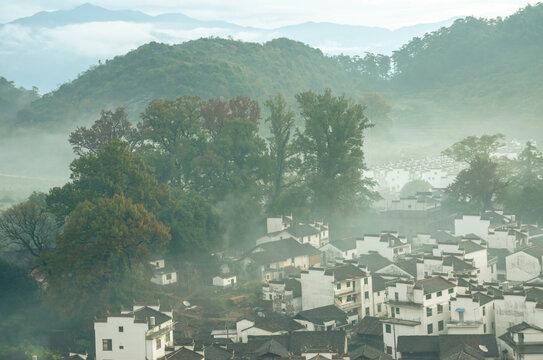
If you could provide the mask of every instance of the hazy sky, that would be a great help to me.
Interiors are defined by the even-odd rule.
[[[325,21],[345,24],[378,26],[392,28],[420,23],[441,21],[456,16],[496,17],[509,15],[530,2],[522,0],[267,0],[153,0],[93,0],[93,4],[110,9],[129,9],[138,10],[151,14],[158,14],[168,12],[179,12],[203,20],[223,20],[242,25],[269,28],[308,21]],[[5,23],[18,18],[28,16],[43,10],[48,11],[71,8],[89,1],[67,0],[0,0],[0,23]]]

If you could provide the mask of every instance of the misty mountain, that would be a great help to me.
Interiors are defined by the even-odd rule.
[[[135,117],[153,98],[173,98],[187,94],[197,94],[205,99],[220,96],[227,98],[244,95],[261,101],[281,92],[291,101],[296,93],[310,89],[317,91],[329,87],[340,93],[347,93],[352,96],[360,94],[364,87],[363,75],[348,73],[335,59],[326,56],[319,50],[289,39],[278,39],[262,44],[214,38],[190,41],[179,45],[169,45],[152,42],[88,70],[75,80],[44,96],[19,113],[17,118],[18,126],[46,125],[51,126],[77,123],[80,119],[95,120],[101,109],[125,106]]]
[[[152,16],[138,11],[122,10],[112,11],[88,3],[72,9],[38,13],[0,26],[0,47],[4,50],[0,56],[0,66],[3,75],[28,88],[35,86],[46,92],[56,88],[65,82],[75,79],[77,75],[102,60],[126,53],[152,41],[175,44],[204,37],[217,36],[262,43],[277,38],[284,37],[303,42],[328,54],[338,54],[363,55],[365,51],[390,54],[412,38],[451,24],[454,19],[436,23],[422,24],[391,30],[385,28],[309,22],[269,30],[242,26],[223,21],[204,21],[175,13]]]
[[[543,21],[543,3],[532,6],[527,6],[509,17],[489,20],[469,17],[457,20],[453,25],[414,39],[400,48],[392,57],[396,71],[393,81],[395,90],[412,98],[427,99],[444,104],[457,106],[487,114],[505,113],[509,115],[526,115],[540,117],[543,106],[541,99],[543,95]]]
[[[3,120],[15,116],[17,112],[25,107],[35,100],[39,98],[38,94],[34,91],[16,87],[13,83],[0,76],[0,126],[8,120]]]

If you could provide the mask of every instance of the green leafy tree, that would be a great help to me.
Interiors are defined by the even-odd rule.
[[[375,194],[370,189],[372,182],[363,178],[362,172],[365,168],[363,148],[363,142],[364,130],[372,126],[364,114],[364,109],[362,105],[354,103],[343,95],[338,97],[333,96],[331,89],[327,89],[321,94],[316,94],[310,91],[298,94],[296,98],[301,110],[301,115],[305,121],[305,128],[303,132],[298,134],[297,142],[303,157],[303,174],[311,195],[311,203],[316,216],[322,212],[328,219],[332,214],[339,215],[356,211],[361,202],[366,202],[375,198]]]
[[[192,180],[195,176],[192,166],[192,160],[203,153],[206,147],[207,137],[202,124],[201,110],[203,103],[200,97],[186,95],[173,100],[154,99],[141,115],[142,121],[138,126],[142,141],[145,145],[142,151],[147,160],[154,166],[160,181],[185,188],[190,186]]]
[[[127,142],[132,151],[137,145],[137,131],[128,120],[124,108],[120,107],[114,111],[108,110],[102,110],[100,118],[89,128],[83,126],[79,127],[69,135],[69,142],[72,146],[75,153],[80,156],[90,153],[97,154],[100,150],[104,149],[105,145],[114,139],[119,139]]]
[[[268,139],[271,162],[271,174],[270,178],[271,184],[271,193],[269,203],[269,207],[275,211],[278,210],[275,202],[281,193],[288,184],[285,184],[285,176],[293,171],[296,160],[297,151],[293,145],[292,140],[295,123],[294,112],[289,109],[282,95],[278,95],[275,97],[267,100],[265,104],[268,109],[270,114],[266,121],[270,127],[271,136]]]
[[[454,144],[442,152],[444,155],[448,156],[456,161],[470,163],[477,158],[489,158],[491,154],[501,147],[504,144],[500,141],[504,139],[504,134],[495,134],[493,135],[483,135],[480,137],[474,136],[470,136]]]
[[[108,310],[117,310],[123,304],[129,304],[136,297],[141,295],[150,279],[149,263],[150,253],[166,244],[170,238],[168,229],[140,204],[135,203],[121,195],[114,195],[111,199],[102,198],[93,203],[86,201],[80,203],[68,218],[63,232],[59,238],[56,252],[42,258],[42,270],[48,284],[48,299],[52,307],[58,310],[68,318],[73,317],[87,321]]]
[[[170,228],[171,238],[169,245],[170,253],[178,255],[193,255],[197,253],[208,252],[216,245],[220,235],[219,229],[220,221],[218,213],[209,201],[199,194],[193,191],[188,192],[176,190],[172,195],[173,200],[171,205],[162,209],[159,214],[159,219]]]
[[[418,192],[426,192],[430,190],[431,190],[432,186],[431,184],[424,180],[420,180],[416,179],[418,180],[413,180],[405,184],[400,191],[400,196],[403,197],[414,196]]]
[[[33,193],[27,201],[17,204],[0,213],[0,242],[9,247],[25,251],[35,257],[37,257],[51,250],[54,246],[59,229],[54,216],[50,213],[46,211],[45,194],[41,193]]]
[[[135,203],[144,205],[149,211],[157,211],[161,203],[166,203],[169,198],[169,190],[164,186],[157,183],[153,170],[146,165],[140,156],[131,152],[127,143],[117,139],[113,139],[101,150],[96,154],[89,153],[73,161],[70,167],[72,172],[70,176],[71,181],[62,187],[56,187],[50,190],[46,200],[48,207],[58,218],[62,222],[67,215],[81,202],[86,200],[94,202],[101,198],[111,198],[115,195],[122,195],[131,199]]]
[[[497,163],[487,158],[474,158],[467,169],[462,170],[458,175],[455,180],[447,189],[448,196],[445,206],[453,210],[461,210],[479,212],[494,209],[501,199],[507,184],[498,176],[497,169]]]

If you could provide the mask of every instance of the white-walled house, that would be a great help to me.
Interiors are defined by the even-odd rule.
[[[254,265],[256,273],[251,275],[256,276],[264,281],[276,280],[280,280],[285,277],[288,269],[296,268],[301,270],[305,270],[315,265],[320,265],[321,261],[321,252],[309,244],[302,244],[292,238],[289,238],[276,241],[263,243],[254,247],[242,258],[241,263],[242,267],[247,271]]]
[[[319,249],[323,253],[323,257],[325,264],[332,265],[339,261],[344,260],[351,260],[357,258],[356,242],[356,238],[346,238],[330,242],[324,245]]]
[[[536,246],[523,249],[505,257],[506,263],[506,278],[508,281],[521,282],[529,280],[538,276],[542,273],[543,248]]]
[[[502,229],[489,230],[488,238],[487,240],[488,248],[501,249],[506,249],[512,252],[525,247],[528,246],[528,234],[517,229],[504,228]]]
[[[495,333],[494,306],[493,298],[487,294],[477,292],[468,294],[458,294],[450,300],[451,317],[447,324],[448,334],[484,334]]]
[[[156,360],[166,355],[166,347],[173,347],[173,317],[171,312],[159,311],[159,306],[134,306],[132,311],[124,311],[120,314],[110,315],[103,319],[97,319],[94,324],[95,338],[96,360]]]
[[[263,285],[262,292],[262,296],[263,300],[270,301],[272,302],[272,308],[273,312],[291,316],[296,314],[302,310],[302,303],[301,284],[299,280],[294,278],[288,278],[278,281],[271,281]]]
[[[239,320],[236,324],[236,333],[238,338],[238,342],[247,343],[250,336],[276,336],[288,334],[295,331],[305,330],[304,326],[295,321],[290,318],[277,318],[273,319],[263,318],[258,318],[254,321],[245,319]]]
[[[396,354],[396,347],[398,336],[409,335],[436,335],[446,333],[446,322],[450,319],[449,304],[449,298],[456,296],[456,285],[441,277],[434,277],[413,282],[398,281],[394,284],[389,285],[387,291],[387,297],[388,317],[381,320],[383,324],[383,338],[386,353],[390,355]]]
[[[177,282],[177,272],[173,268],[167,267],[164,257],[160,256],[156,256],[149,262],[154,269],[153,274],[151,281],[156,284],[163,285],[167,285],[172,284]]]
[[[503,360],[514,360],[518,359],[527,360],[539,360],[543,358],[543,328],[526,322],[522,322],[508,328],[506,333],[499,337],[500,345],[502,349]]]
[[[482,219],[481,215],[463,215],[462,217],[454,220],[454,232],[455,236],[461,236],[469,234],[474,234],[486,240],[488,236],[488,232],[490,225],[490,220]]]
[[[372,280],[371,275],[359,267],[351,263],[347,263],[327,268],[312,268],[307,271],[302,272],[301,276],[302,292],[302,311],[308,310],[333,304],[345,312],[355,311],[360,318],[374,313],[373,299]]]
[[[316,248],[319,248],[329,242],[329,225],[323,222],[303,223],[295,223],[292,221],[292,217],[282,217],[280,218],[267,218],[267,233],[256,240],[256,245],[258,245],[269,242],[277,241],[288,238],[292,238],[302,244],[310,244]]]
[[[225,287],[234,286],[237,282],[237,276],[231,273],[224,273],[226,274],[221,274],[214,277],[213,277],[212,281],[214,286]]]
[[[366,235],[362,238],[357,239],[356,243],[357,255],[368,254],[372,252],[376,252],[392,261],[399,257],[407,255],[411,252],[411,245],[407,243],[406,237],[400,237],[398,233],[390,232],[382,232],[377,235]]]

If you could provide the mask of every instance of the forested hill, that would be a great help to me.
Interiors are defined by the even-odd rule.
[[[536,114],[543,110],[541,99],[543,94],[543,3],[533,6],[529,6],[504,19],[499,18],[490,20],[472,18],[458,19],[453,25],[428,34],[422,38],[415,38],[395,52],[392,58],[396,71],[393,81],[396,89],[403,94],[427,97],[442,102],[457,103],[491,111],[505,109]]]
[[[13,83],[0,76],[0,125],[3,123],[2,118],[11,117],[15,115],[17,111],[23,108],[33,101],[39,98],[36,91],[15,87]]]
[[[82,118],[95,119],[101,109],[124,106],[133,114],[139,113],[149,101],[155,98],[173,98],[186,94],[197,94],[204,98],[221,96],[228,98],[243,95],[262,100],[281,92],[288,98],[301,91],[308,90],[319,90],[329,87],[338,92],[358,94],[363,77],[347,73],[334,59],[324,56],[321,51],[288,39],[277,39],[263,44],[251,43],[215,38],[207,38],[176,45],[149,43],[123,56],[119,56],[103,64],[90,69],[71,82],[63,85],[57,90],[46,95],[18,114],[18,125],[55,124],[78,121]]]

